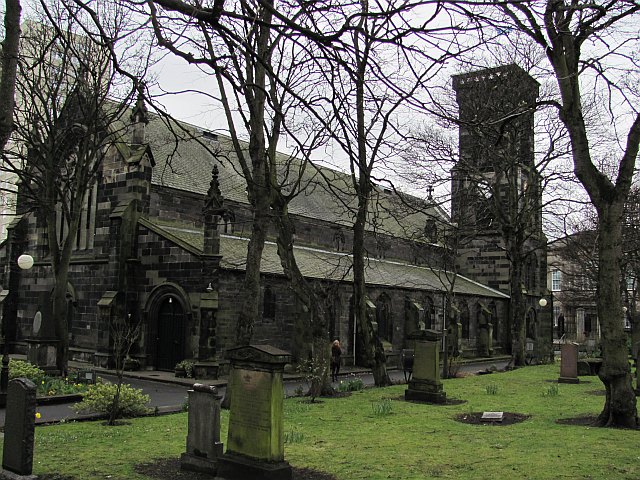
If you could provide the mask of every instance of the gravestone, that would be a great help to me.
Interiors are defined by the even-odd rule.
[[[51,375],[55,375],[58,373],[56,364],[58,341],[55,336],[55,332],[52,331],[52,324],[50,314],[48,322],[43,320],[43,314],[38,310],[34,316],[32,327],[32,334],[31,338],[24,339],[28,345],[27,358],[29,362]]]
[[[577,374],[578,350],[578,343],[568,342],[561,346],[561,355],[560,376],[557,383],[580,383]]]
[[[227,350],[227,355],[232,367],[228,386],[231,390],[231,403],[226,453],[218,460],[218,477],[228,480],[289,480],[293,477],[291,467],[284,459],[283,407],[284,391],[283,377],[284,367],[290,360],[290,355],[286,352],[270,346],[260,345],[250,345]]]
[[[500,423],[503,421],[504,417],[504,412],[486,411],[488,412],[483,412],[481,419],[483,421]]]
[[[443,390],[440,378],[440,369],[439,356],[441,333],[433,330],[422,330],[414,333],[408,336],[409,340],[414,341],[414,359],[412,377],[409,381],[405,396],[405,400],[416,400],[434,403],[446,403],[446,394]]]
[[[18,378],[9,382],[7,397],[7,404],[5,417],[2,471],[0,478],[10,478],[33,479],[38,478],[32,474],[36,400],[36,386],[29,380],[25,378]]]
[[[188,391],[188,433],[186,443],[186,452],[181,455],[181,469],[214,474],[217,470],[217,461],[223,452],[223,445],[220,441],[220,409],[221,397],[214,386],[208,386],[197,383],[193,385],[193,389]]]

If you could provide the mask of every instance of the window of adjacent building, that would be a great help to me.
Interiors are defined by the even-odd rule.
[[[634,291],[635,279],[634,277],[630,276],[629,275],[626,279],[626,289],[631,292],[633,292]]]
[[[560,317],[561,313],[561,307],[557,305],[555,305],[553,306],[553,310],[554,326],[557,327],[558,325],[558,318]]]
[[[73,248],[75,251],[93,249],[94,243],[97,196],[97,186],[95,183],[92,188],[86,193],[81,209],[79,226]],[[64,214],[60,204],[56,208],[56,227],[59,245],[65,241],[69,233],[69,229],[68,220]]]
[[[553,270],[552,273],[552,279],[551,277],[552,283],[552,291],[560,291],[561,287],[561,271],[559,270]]]

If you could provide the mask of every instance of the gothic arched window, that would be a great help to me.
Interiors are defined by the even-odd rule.
[[[263,297],[263,319],[268,320],[274,320],[276,311],[276,296],[271,287],[267,285],[264,290]]]

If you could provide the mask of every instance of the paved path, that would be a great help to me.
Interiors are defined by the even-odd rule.
[[[132,372],[127,374],[145,378],[126,377],[124,381],[133,387],[138,388],[150,396],[150,408],[158,407],[159,411],[171,411],[180,410],[187,398],[187,392],[193,383],[199,382],[192,379],[175,379],[173,373],[159,372]],[[56,405],[43,405],[36,407],[41,416],[37,423],[45,423],[66,420],[75,420],[83,417],[71,409],[71,404],[60,404]],[[494,366],[499,369],[504,368],[508,361],[503,358],[476,363],[462,364],[460,371],[474,373]],[[306,388],[306,383],[298,378],[291,376],[285,379],[285,394],[292,397],[299,386]],[[373,375],[366,371],[358,370],[352,373],[348,371],[340,375],[342,379],[353,375],[363,380],[366,385],[373,385]],[[389,375],[394,383],[404,383],[404,376],[402,370],[389,370]],[[216,384],[223,395],[226,387],[226,378],[217,381],[209,382],[204,381],[200,382]],[[115,381],[117,377],[106,372],[98,372],[98,375],[110,381]],[[0,426],[4,426],[5,409],[0,409]]]

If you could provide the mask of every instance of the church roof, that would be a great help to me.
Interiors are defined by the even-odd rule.
[[[447,283],[446,272],[426,266],[420,266],[394,261],[370,258],[366,263],[366,276],[368,285],[373,285],[433,291],[442,291]],[[352,272],[352,254],[299,246],[294,246],[296,259],[303,275],[310,278],[349,282],[353,281]],[[203,235],[201,231],[155,221],[144,220],[144,225],[161,235],[179,244],[193,253],[203,252]],[[244,271],[246,267],[246,255],[248,239],[230,235],[221,235],[220,252],[222,256],[221,267],[226,269]],[[459,294],[509,299],[508,295],[459,275],[455,279],[454,293]],[[283,271],[277,252],[276,243],[267,241],[264,248],[260,272],[267,274],[282,275]]]
[[[213,165],[218,164],[220,188],[224,199],[248,205],[246,184],[229,138],[222,135],[215,135],[185,123],[173,123],[169,125],[157,116],[153,116],[146,128],[146,136],[153,152],[156,163],[151,181],[155,185],[205,195],[208,189]],[[315,164],[306,168],[303,174],[305,188],[302,193],[291,201],[289,212],[296,215],[349,227],[353,225],[357,200],[352,187],[350,175]],[[416,197],[403,195],[403,202],[394,194],[378,186],[375,190],[370,209],[368,229],[380,233],[424,241],[424,228],[429,217],[446,222],[450,221],[440,208]],[[282,170],[279,174],[281,182],[286,185],[288,173],[292,181],[297,178],[302,162],[285,154],[279,154],[279,162]]]

